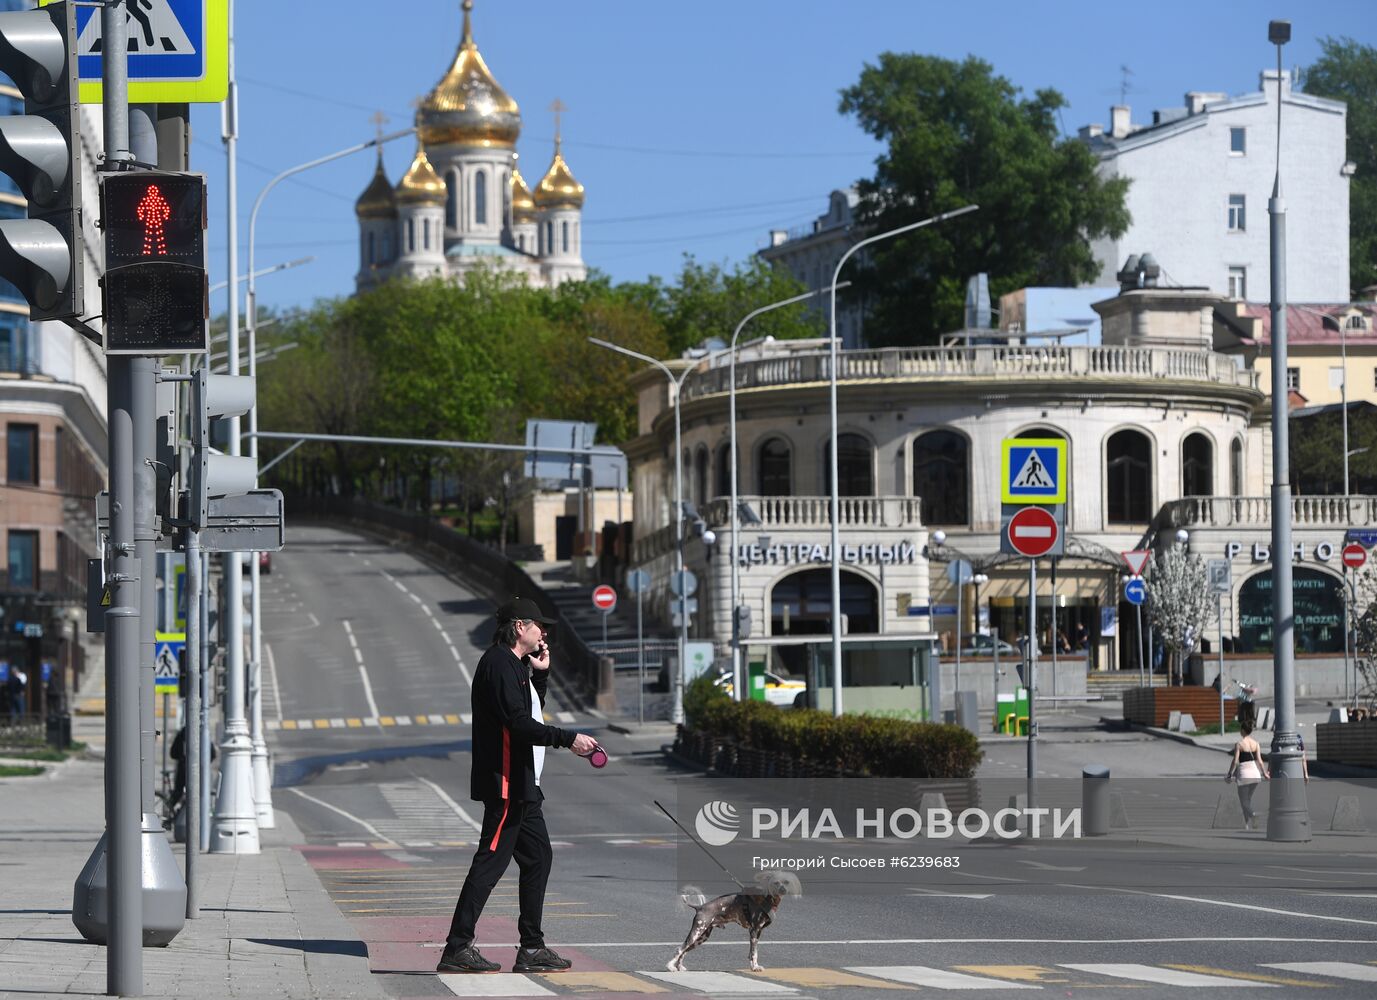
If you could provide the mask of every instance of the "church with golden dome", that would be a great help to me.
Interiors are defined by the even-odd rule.
[[[417,149],[410,167],[394,186],[387,176],[380,153],[374,176],[355,204],[360,228],[360,265],[355,286],[360,292],[390,278],[444,276],[460,281],[471,270],[484,267],[521,274],[534,287],[551,287],[587,276],[581,253],[581,214],[585,193],[562,154],[558,114],[563,106],[555,102],[556,134],[552,162],[532,191],[518,168],[516,146],[522,124],[518,105],[493,77],[474,40],[471,25],[473,0],[463,0],[462,38],[452,66],[420,104],[417,116]]]

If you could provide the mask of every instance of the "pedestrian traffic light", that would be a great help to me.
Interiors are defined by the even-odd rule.
[[[0,276],[10,281],[29,303],[31,320],[75,320],[84,314],[79,121],[75,17],[74,2],[56,2],[38,10],[0,12],[0,71],[11,79],[24,98],[25,115],[0,117],[0,171],[10,176],[28,201],[27,218],[0,220]]]
[[[752,622],[752,614],[750,605],[741,604],[735,608],[735,617],[737,633],[737,638],[742,639],[749,638],[751,634]]]
[[[192,448],[189,517],[199,529],[207,526],[210,497],[223,497],[246,493],[256,488],[257,462],[255,458],[212,453],[209,444],[210,420],[244,415],[256,404],[256,380],[253,376],[213,375],[202,367],[191,383],[190,425]]]
[[[135,171],[102,175],[101,206],[106,272],[102,279],[107,353],[141,355],[207,352],[209,296],[205,246],[206,208],[204,175],[155,171]]]

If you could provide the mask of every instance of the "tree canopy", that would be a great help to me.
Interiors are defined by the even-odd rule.
[[[883,53],[875,65],[866,64],[857,83],[841,92],[840,111],[855,116],[864,130],[889,147],[877,160],[875,176],[859,182],[861,220],[874,231],[892,229],[970,204],[979,204],[980,212],[876,244],[866,265],[858,268],[854,293],[866,305],[866,339],[873,345],[933,344],[941,333],[960,328],[967,280],[978,272],[988,272],[992,297],[1030,285],[1076,285],[1094,278],[1100,269],[1090,249],[1093,238],[1122,235],[1130,220],[1124,201],[1128,181],[1098,177],[1095,157],[1083,143],[1059,136],[1056,115],[1067,102],[1056,90],[1039,89],[1031,99],[984,61],[971,56],[960,62],[926,55]]]
[[[1338,38],[1321,38],[1321,57],[1300,72],[1299,84],[1306,93],[1343,101],[1347,104],[1347,156],[1357,167],[1350,181],[1350,288],[1355,294],[1377,282],[1377,47],[1346,37]]]

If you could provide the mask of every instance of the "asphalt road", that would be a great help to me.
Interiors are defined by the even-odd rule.
[[[602,772],[562,751],[548,755],[543,784],[555,858],[544,923],[550,944],[576,960],[577,977],[439,977],[430,975],[469,860],[480,807],[467,798],[469,677],[491,634],[491,607],[407,551],[333,528],[293,528],[264,585],[265,710],[275,765],[274,805],[303,831],[308,859],[368,944],[373,967],[393,996],[662,993],[693,996],[773,993],[799,996],[888,997],[913,989],[961,989],[978,996],[1015,989],[1074,990],[1077,997],[1174,996],[1196,989],[1278,989],[1277,997],[1322,988],[1332,997],[1371,997],[1377,974],[1377,857],[1365,837],[1305,857],[1266,854],[1259,835],[1236,834],[1240,862],[1199,882],[1137,889],[1068,888],[1104,857],[1097,845],[1058,855],[1002,853],[997,878],[927,879],[904,872],[885,895],[809,893],[785,899],[760,948],[765,974],[747,973],[745,931],[726,928],[685,960],[690,976],[662,974],[691,921],[681,894],[680,851],[696,852],[658,810],[707,779],[661,754],[667,727],[623,734],[553,698],[545,710],[554,722],[597,735],[613,758]],[[1124,778],[1219,778],[1224,760],[1216,753],[1131,733],[1106,732],[1096,713],[1045,715],[1037,767],[1043,778],[1079,779],[1083,764],[1102,763]],[[500,884],[479,927],[479,945],[505,963],[515,945],[515,882]],[[1025,772],[1026,744],[1011,740],[988,742],[981,777],[1016,779]],[[1155,848],[1200,866],[1191,837],[1153,838]],[[713,895],[733,888],[723,876],[697,887]],[[1134,799],[1128,811],[1146,819],[1151,807]],[[1306,865],[1324,867],[1323,880],[1302,873]],[[1032,889],[1035,874],[1060,888]]]

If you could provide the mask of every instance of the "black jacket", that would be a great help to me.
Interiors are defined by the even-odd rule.
[[[536,745],[568,748],[572,745],[576,733],[540,723],[532,717],[531,686],[535,689],[543,708],[549,672],[533,670],[508,647],[493,646],[484,653],[477,666],[472,687],[473,730],[472,745],[471,798],[481,801],[504,799],[516,801],[539,801],[544,797],[536,783],[532,747]]]

